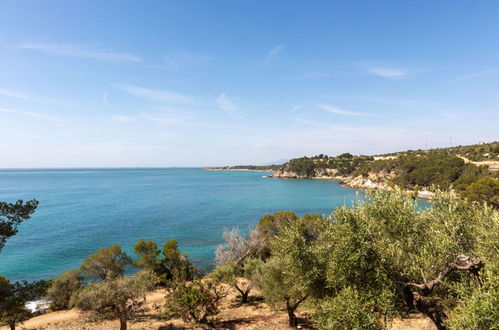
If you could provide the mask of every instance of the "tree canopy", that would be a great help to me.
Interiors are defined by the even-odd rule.
[[[80,267],[81,272],[89,276],[99,278],[102,280],[116,277],[119,275],[123,275],[125,271],[125,266],[132,264],[132,260],[122,249],[120,245],[114,245],[107,248],[102,248],[84,260]]]
[[[38,205],[38,201],[34,200],[29,201],[25,203],[21,200],[19,200],[15,203],[0,202],[0,252],[5,244],[7,239],[15,235],[18,231],[18,225],[22,222],[29,219],[36,209]]]

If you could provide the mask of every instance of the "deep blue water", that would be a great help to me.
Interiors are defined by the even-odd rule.
[[[0,254],[0,274],[12,280],[31,280],[52,278],[69,269],[78,267],[84,258],[99,248],[119,243],[127,252],[132,253],[134,243],[141,238],[156,241],[160,247],[168,240],[176,238],[181,249],[200,267],[213,265],[214,249],[221,242],[223,230],[237,226],[244,229],[256,224],[261,216],[281,210],[289,210],[301,215],[308,213],[330,214],[334,208],[345,203],[349,205],[356,197],[358,190],[341,187],[337,182],[318,180],[283,180],[263,177],[266,172],[206,171],[198,169],[84,169],[80,170],[0,170],[0,201],[13,202],[19,199],[26,200],[35,198],[41,203],[32,218],[22,224],[17,235],[9,239]]]

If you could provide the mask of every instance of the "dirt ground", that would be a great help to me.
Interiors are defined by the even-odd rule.
[[[189,324],[179,319],[163,320],[160,315],[165,298],[164,290],[158,290],[147,294],[144,311],[134,320],[128,322],[128,329],[155,329],[159,330],[190,329],[230,329],[263,330],[292,329],[287,326],[287,316],[285,312],[272,310],[269,306],[264,303],[255,290],[249,304],[240,305],[236,290],[230,290],[228,295],[223,299],[220,312],[218,316],[216,326],[206,327]],[[18,325],[17,329],[36,329],[53,330],[57,329],[80,330],[96,330],[119,329],[119,320],[91,321],[90,314],[81,312],[75,309],[70,310],[53,312],[38,316]],[[418,315],[409,318],[395,321],[391,324],[390,329],[397,330],[411,329],[428,330],[436,329],[430,320]],[[307,321],[309,315],[303,311],[296,314],[300,321],[299,329],[313,329],[312,325]],[[1,330],[8,330],[8,327],[0,327]]]

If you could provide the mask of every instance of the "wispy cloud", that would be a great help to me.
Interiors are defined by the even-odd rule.
[[[166,90],[151,89],[129,84],[112,84],[112,86],[129,94],[145,99],[152,101],[171,104],[195,104],[197,103],[194,98],[188,95],[178,93]]]
[[[374,67],[376,68],[372,68],[368,69],[368,73],[376,76],[386,78],[397,79],[402,78],[408,75],[408,72],[404,70],[395,68],[379,67]]]
[[[181,51],[175,50],[177,51],[171,51],[166,54],[164,59],[167,66],[172,69],[179,69],[183,67],[202,64],[210,61],[212,57],[207,55],[197,54]]]
[[[268,52],[264,60],[264,65],[268,65],[280,52],[282,52],[285,46],[283,45],[277,45]]]
[[[139,57],[134,55],[115,51],[116,50],[100,47],[78,44],[66,44],[44,43],[24,43],[13,46],[15,48],[39,51],[47,54],[54,55],[76,57],[85,58],[110,62],[138,62],[142,60]]]
[[[109,106],[108,98],[108,94],[106,93],[102,93],[102,102],[107,106]]]
[[[319,79],[329,79],[333,77],[331,74],[325,73],[305,73],[303,74],[290,77],[290,79],[295,80],[300,80]]]
[[[294,107],[290,109],[290,112],[294,112],[298,111],[301,107],[298,105],[294,106]]]
[[[493,68],[495,69],[490,69],[477,72],[461,76],[450,81],[453,82],[479,77],[499,72],[499,68]]]
[[[41,96],[23,92],[11,90],[12,89],[4,89],[0,88],[0,96],[5,96],[19,99],[27,101],[31,101],[44,103],[57,104],[66,104],[70,103],[69,101],[59,97],[58,98],[48,97]]]
[[[62,121],[62,119],[56,116],[51,115],[47,114],[28,111],[13,109],[4,108],[0,108],[0,112],[3,113],[9,113],[17,115],[28,116],[36,118],[41,119],[52,121],[56,121],[58,122]]]
[[[221,108],[229,113],[231,113],[237,109],[237,108],[230,98],[225,95],[225,93],[223,93],[218,97],[217,102],[220,107]]]
[[[32,99],[32,96],[27,94],[14,91],[5,89],[0,89],[0,95],[21,99],[28,100]]]
[[[190,115],[168,114],[138,114],[136,115],[115,115],[108,117],[111,121],[119,123],[125,123],[125,124],[142,122],[146,121],[151,122],[158,124],[165,124],[178,125],[190,123],[195,117]]]
[[[350,116],[362,116],[367,115],[364,113],[347,111],[335,106],[323,104],[324,105],[320,105],[319,108],[325,111],[336,114]]]

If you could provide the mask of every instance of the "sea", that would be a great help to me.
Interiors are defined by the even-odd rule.
[[[336,181],[324,180],[302,180],[267,178],[268,172],[246,171],[209,171],[198,168],[169,168],[165,169],[62,169],[40,170],[0,170],[0,201],[9,202],[35,199],[39,201],[39,206],[31,218],[20,225],[18,234],[10,238],[0,253],[0,274],[13,281],[51,279],[70,269],[77,269],[84,259],[101,248],[118,244],[134,258],[133,247],[138,239],[153,240],[161,248],[166,241],[176,239],[180,247],[198,267],[208,269],[214,265],[215,247],[223,242],[222,237],[224,231],[237,227],[243,232],[256,225],[261,216],[283,210],[293,211],[299,215],[310,213],[329,215],[336,208],[343,205],[350,206],[354,200],[365,198],[362,191],[343,187]]]

